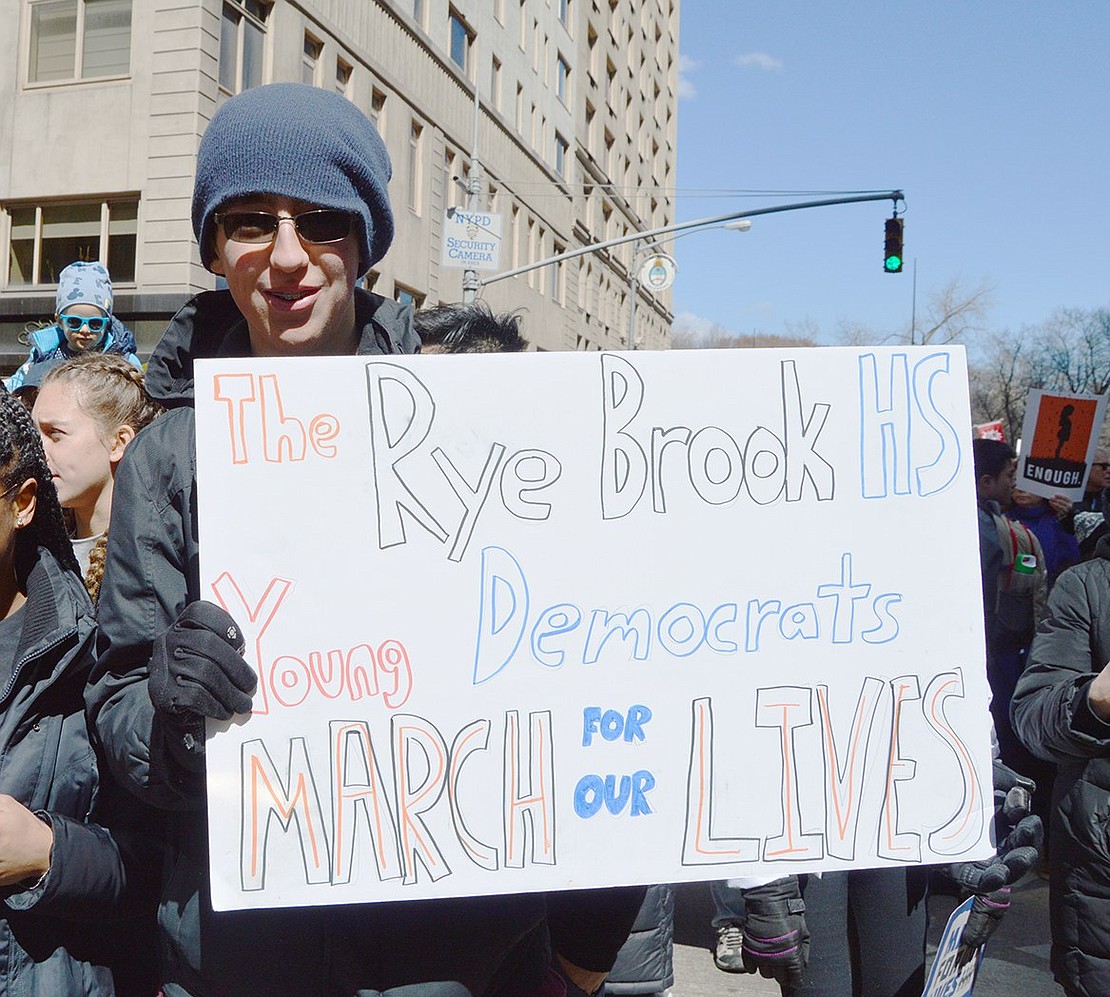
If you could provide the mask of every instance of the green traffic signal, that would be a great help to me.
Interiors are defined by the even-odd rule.
[[[893,217],[885,221],[885,238],[884,271],[888,273],[898,273],[902,271],[903,265],[903,218]]]

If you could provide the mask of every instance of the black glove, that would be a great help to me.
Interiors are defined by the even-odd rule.
[[[797,986],[801,983],[808,956],[810,935],[804,920],[805,907],[797,877],[789,876],[764,885],[742,890],[746,914],[743,929],[742,955],[745,971],[776,980],[782,986]]]
[[[256,673],[241,657],[245,643],[241,630],[229,614],[213,603],[198,601],[187,606],[172,626],[154,642],[148,687],[151,700],[163,717],[179,726],[195,726],[203,716],[225,721],[235,714],[249,712],[252,707],[252,694],[257,684]]]
[[[1008,886],[989,894],[975,896],[970,914],[962,932],[956,956],[956,965],[961,968],[973,959],[979,950],[994,932],[1010,905],[1010,887]]]
[[[946,868],[951,879],[969,893],[990,894],[1016,882],[1038,862],[1043,844],[1043,826],[1040,818],[1030,813],[1035,782],[1018,774],[999,761],[994,761],[993,772],[995,812],[994,817],[996,852],[994,857],[976,862],[953,863]]]

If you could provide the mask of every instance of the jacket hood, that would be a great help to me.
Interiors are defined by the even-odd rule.
[[[191,405],[194,397],[194,360],[221,357],[249,357],[251,350],[246,321],[235,305],[229,290],[202,292],[186,303],[174,316],[151,356],[147,369],[145,382],[148,393],[167,407]],[[412,327],[412,307],[363,290],[355,288],[356,324],[360,332],[357,354],[412,353],[419,347],[419,339]]]
[[[1102,536],[1097,543],[1094,552],[1094,556],[1105,559],[1110,560],[1110,533]]]
[[[76,639],[91,634],[93,626],[91,602],[81,579],[73,572],[63,567],[49,550],[40,546],[37,550],[37,557],[27,577],[25,614],[15,658],[15,669],[6,691],[10,693],[18,673],[25,662],[37,657],[56,645],[65,634],[72,634]],[[54,663],[54,670],[64,670],[68,665],[67,657],[63,656]]]

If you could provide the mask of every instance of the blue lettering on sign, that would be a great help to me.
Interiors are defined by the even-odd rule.
[[[802,592],[789,592],[791,599],[750,597],[742,606],[736,600],[700,606],[685,599],[656,608],[643,606],[633,609],[584,608],[567,600],[534,610],[524,566],[503,547],[486,546],[481,555],[478,624],[475,637],[473,681],[477,686],[499,675],[516,659],[526,658],[553,671],[574,664],[593,667],[622,660],[648,663],[665,657],[677,661],[708,652],[717,655],[753,654],[782,642],[849,644],[853,643],[886,644],[901,635],[896,611],[904,599],[900,592],[883,590],[858,577],[853,552],[843,551],[833,578],[807,587],[812,598],[797,598]],[[600,712],[595,731],[602,734]]]
[[[583,747],[592,744],[593,734],[598,733],[607,741],[615,741],[623,737],[624,741],[630,743],[636,740],[646,740],[644,726],[652,717],[652,711],[646,706],[637,704],[630,707],[626,715],[619,711],[611,709],[603,711],[597,706],[586,707],[583,711]]]
[[[639,770],[631,775],[623,775],[617,782],[617,776],[610,774],[605,776],[590,774],[582,777],[575,788],[574,799],[575,811],[580,818],[587,819],[597,814],[603,806],[614,816],[618,815],[627,807],[631,817],[653,813],[646,794],[655,787],[655,777],[648,770]]]

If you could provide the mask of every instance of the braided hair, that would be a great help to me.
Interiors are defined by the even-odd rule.
[[[78,355],[49,371],[43,379],[43,384],[64,383],[72,392],[81,409],[95,421],[105,435],[114,435],[122,425],[131,426],[136,433],[163,411],[163,407],[146,393],[143,372],[121,355],[107,353],[87,352]]]
[[[29,525],[18,531],[15,549],[15,569],[19,587],[25,591],[28,575],[36,560],[38,547],[44,547],[51,552],[59,563],[79,576],[80,572],[67,533],[52,476],[46,461],[39,434],[24,404],[14,396],[5,391],[0,393],[0,485],[5,491],[16,489],[32,477],[37,483],[35,513]]]
[[[48,372],[43,381],[43,386],[56,383],[65,385],[72,393],[77,403],[106,436],[113,436],[123,426],[129,426],[137,433],[165,410],[145,392],[144,373],[120,354],[87,352],[78,355]],[[83,580],[95,606],[97,600],[106,562],[107,531],[97,541],[90,553],[89,565]]]

